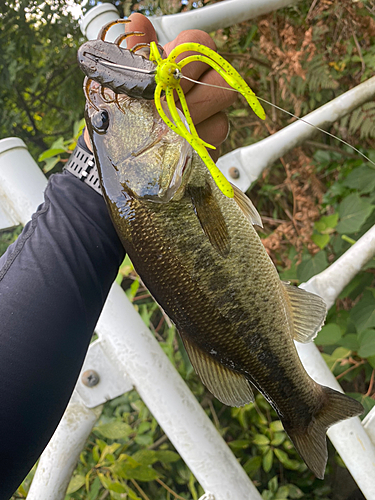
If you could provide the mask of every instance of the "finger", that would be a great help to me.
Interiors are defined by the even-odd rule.
[[[178,45],[191,42],[202,44],[215,51],[216,51],[216,45],[210,36],[206,33],[200,30],[188,30],[182,32],[172,41],[167,43],[164,47],[164,49],[167,55]],[[195,80],[199,79],[203,73],[209,69],[208,65],[199,61],[195,61],[184,67],[183,74]],[[186,94],[195,84],[183,79],[180,81],[182,89]],[[176,61],[179,62],[180,60],[197,53],[190,51],[188,52],[184,52],[177,57]]]
[[[87,127],[85,127],[84,132],[84,139],[87,146],[90,150],[92,153],[92,147],[90,138]]]
[[[132,22],[125,25],[125,29],[126,33],[133,31],[139,31],[145,33],[145,36],[132,36],[127,39],[127,48],[131,48],[140,43],[149,43],[153,41],[157,42],[157,38],[155,30],[152,24],[146,17],[139,13],[134,13],[129,16],[129,20]]]
[[[207,119],[200,123],[196,128],[198,134],[201,139],[218,148],[226,139],[228,135],[229,131],[229,121],[227,115],[223,112],[219,112]]]
[[[231,88],[215,70],[210,70],[202,75],[200,79],[201,82],[220,86],[224,89],[195,84],[190,91],[185,95],[187,104],[191,114],[194,124],[198,124],[208,119],[208,118],[225,109],[236,101],[238,93],[231,90],[225,90]],[[179,103],[176,107],[180,107]]]

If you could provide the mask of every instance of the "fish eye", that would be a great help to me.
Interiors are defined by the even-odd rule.
[[[98,112],[91,119],[93,127],[99,132],[104,132],[108,129],[109,123],[109,115],[107,111],[103,110]]]

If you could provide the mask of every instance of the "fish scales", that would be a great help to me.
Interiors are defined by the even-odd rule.
[[[253,400],[251,384],[263,394],[277,412],[288,434],[306,463],[318,477],[323,477],[327,456],[325,432],[335,422],[361,413],[363,407],[351,398],[315,383],[305,371],[298,356],[293,339],[310,341],[323,324],[326,306],[319,297],[281,282],[278,275],[253,226],[253,222],[260,223],[258,214],[247,198],[237,190],[232,200],[221,193],[202,161],[178,136],[164,126],[156,116],[152,102],[135,101],[121,95],[117,104],[103,101],[94,86],[91,97],[100,112],[87,103],[86,118],[100,174],[103,191],[112,219],[122,242],[136,269],[150,292],[176,325],[193,365],[204,384],[223,402],[232,406],[245,404]]]

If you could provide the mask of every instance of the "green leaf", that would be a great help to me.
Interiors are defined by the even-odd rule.
[[[85,118],[80,119],[82,120],[78,120],[74,122],[73,129],[73,137],[76,139],[78,139],[82,132],[84,127],[85,127]]]
[[[371,286],[373,278],[370,273],[365,273],[361,272],[355,276],[350,282],[342,291],[339,296],[340,300],[346,297],[351,297],[349,298],[355,299],[366,289],[364,288]]]
[[[337,213],[333,213],[333,214],[326,216],[321,217],[320,222],[324,224],[325,225],[325,229],[331,228],[335,228],[337,225],[339,217],[339,214]]]
[[[366,414],[374,408],[375,404],[375,400],[370,397],[366,396],[368,397],[362,397],[360,401],[364,407],[365,411],[365,415]]]
[[[104,460],[108,460],[113,463],[114,461],[114,452],[120,447],[121,447],[120,443],[114,443],[110,445],[106,445],[102,451],[100,458],[100,462],[103,462]]]
[[[274,452],[277,458],[285,468],[292,470],[298,470],[300,466],[300,463],[296,460],[290,459],[286,452],[278,448],[277,447],[274,451]]]
[[[128,495],[131,500],[142,500],[135,492],[133,489],[127,486],[126,489],[126,491]],[[120,499],[119,497],[119,500],[123,500],[123,494]]]
[[[285,440],[286,436],[284,432],[277,432],[279,433],[275,433],[274,437],[271,442],[271,445],[274,446],[279,446]]]
[[[134,430],[127,424],[123,422],[118,421],[114,421],[104,424],[102,424],[94,428],[94,431],[96,431],[106,438],[115,440],[118,439],[123,439],[129,436]]]
[[[99,446],[95,445],[92,451],[92,456],[94,460],[96,463],[99,462],[100,458],[99,450]]]
[[[280,432],[284,431],[283,425],[282,424],[280,420],[275,420],[270,423],[270,429],[275,432]]]
[[[322,327],[321,331],[318,334],[314,341],[318,345],[332,345],[336,344],[340,340],[342,336],[342,332],[339,326],[333,323],[331,323]]]
[[[85,476],[78,474],[74,476],[73,476],[69,484],[66,494],[68,494],[68,495],[77,491],[85,484]]]
[[[322,250],[314,256],[309,256],[303,260],[297,269],[297,275],[300,282],[305,282],[315,275],[319,273],[328,267],[328,263],[327,256],[325,251]]]
[[[359,231],[362,226],[371,214],[375,207],[365,199],[360,197],[358,194],[354,193],[345,198],[341,203],[339,207],[339,212],[340,220],[336,228],[337,231],[341,234],[346,233],[351,234]]]
[[[252,442],[257,445],[268,445],[270,441],[265,435],[260,434],[256,434],[253,439]]]
[[[129,470],[126,473],[127,479],[134,479],[140,481],[149,482],[147,481],[152,481],[159,477],[159,473],[154,469],[151,467],[140,466],[136,468],[127,469]]]
[[[139,435],[135,436],[134,440],[138,445],[145,446],[150,446],[153,442],[153,438],[151,435],[147,434],[142,434],[144,435]]]
[[[100,490],[101,484],[101,482],[99,478],[97,476],[90,487],[89,495],[88,496],[88,500],[95,500],[98,496]]]
[[[275,500],[287,500],[289,496],[289,486],[287,485],[282,485],[277,491],[275,496]]]
[[[262,463],[262,457],[260,456],[255,456],[253,457],[252,457],[245,463],[243,467],[246,473],[250,474],[256,471],[261,467]]]
[[[176,462],[180,460],[180,456],[176,452],[168,450],[161,450],[155,452],[156,454],[157,460],[164,464]]]
[[[138,435],[139,434],[143,434],[148,431],[150,430],[151,426],[150,422],[146,421],[142,421],[144,422],[141,422],[137,430]]]
[[[273,493],[276,493],[278,489],[278,478],[279,477],[275,476],[268,481],[268,486],[269,490]]]
[[[350,173],[344,181],[343,185],[353,189],[355,189],[363,193],[369,193],[375,190],[375,170],[365,165],[362,166],[357,168]]]
[[[132,458],[142,465],[151,465],[159,460],[160,460],[157,455],[158,452],[157,452],[153,450],[143,449],[138,451],[132,455]]]
[[[375,356],[369,356],[367,359],[367,361],[373,369],[374,367],[375,369]]]
[[[273,500],[274,496],[272,492],[268,490],[263,490],[262,494],[261,495],[263,500]]]
[[[292,484],[290,484],[288,485],[289,489],[289,497],[292,499],[298,499],[303,497],[304,495],[304,493],[296,486]]]
[[[43,172],[46,173],[47,173],[53,169],[60,160],[61,159],[60,156],[56,156],[58,157],[49,158],[45,160],[45,164],[43,168]]]
[[[339,360],[347,358],[351,353],[351,351],[350,350],[343,347],[339,347],[334,350],[335,351],[331,354],[331,358],[335,360]]]
[[[338,222],[339,213],[335,213],[334,214],[327,216],[323,216],[320,220],[315,222],[314,224],[314,228],[319,232],[328,234],[332,232],[332,231],[336,226]]]
[[[196,480],[193,474],[190,474],[188,485],[193,498],[193,500],[198,500],[198,495],[195,486],[195,482]]]
[[[122,493],[126,493],[127,491],[126,487],[117,481],[114,481],[110,483],[108,488],[111,492]]]
[[[359,347],[358,337],[357,334],[346,334],[345,336],[340,339],[337,343],[341,346],[351,350],[352,351],[358,351]]]
[[[359,302],[355,306],[350,313],[350,317],[356,327],[357,332],[360,332],[370,328],[375,327],[375,298],[371,292],[367,292]]]
[[[369,329],[364,331],[359,335],[359,339],[360,347],[358,351],[358,355],[364,358],[375,355],[375,330],[373,329]]]
[[[100,472],[97,473],[97,474],[104,488],[108,490],[111,484],[111,480],[102,473]]]
[[[327,234],[313,234],[312,237],[311,236],[313,242],[321,249],[322,249],[328,244],[330,240],[330,236]]]
[[[137,279],[135,280],[134,280],[130,287],[130,297],[128,298],[134,298],[139,288],[140,284],[139,280]]]
[[[234,441],[230,441],[228,444],[232,449],[237,450],[241,449],[245,449],[249,447],[249,441],[247,440],[232,440]],[[259,443],[254,443],[257,444]]]
[[[273,462],[273,450],[271,449],[269,449],[265,455],[264,454],[262,462],[263,464],[263,468],[266,473],[267,473],[271,470]]]
[[[66,150],[63,148],[52,148],[45,151],[39,156],[38,161],[40,162],[65,152]]]

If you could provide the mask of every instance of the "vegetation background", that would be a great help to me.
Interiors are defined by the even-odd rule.
[[[375,4],[373,0],[303,0],[296,4],[259,18],[212,33],[220,53],[236,67],[258,95],[301,117],[371,77],[375,67]],[[354,151],[318,132],[315,138],[281,159],[252,187],[250,195],[262,216],[265,226],[261,236],[283,279],[299,284],[324,269],[350,247],[375,221],[375,169]],[[81,88],[83,78],[76,63],[76,52],[83,39],[65,1],[6,0],[0,4],[0,137],[17,136],[22,138],[47,175],[60,170],[73,148],[82,125],[84,99]],[[259,394],[255,403],[241,408],[229,408],[221,404],[206,391],[192,369],[175,330],[139,281],[129,261],[125,260],[117,277],[138,311],[261,493],[264,500],[297,498],[342,500],[363,498],[333,447],[329,444],[329,458],[325,480],[318,481],[301,461],[283,430],[276,414]],[[135,391],[106,404],[103,414],[83,450],[65,500],[126,499],[142,500],[198,499],[204,492]],[[329,312],[326,324],[315,340],[329,366],[346,391],[363,403],[367,412],[375,405],[375,263],[373,259],[345,289]],[[285,114],[266,105],[267,119],[261,123],[240,98],[230,110],[231,132],[222,152],[258,141],[293,121]],[[375,162],[375,102],[368,102],[333,126],[328,130],[359,148]],[[201,7],[215,1],[132,0],[115,3],[124,16],[136,11],[148,14],[168,14]],[[0,233],[0,253],[4,252],[19,230]],[[25,498],[35,469],[20,487],[13,498]],[[86,10],[97,2],[91,1]]]

